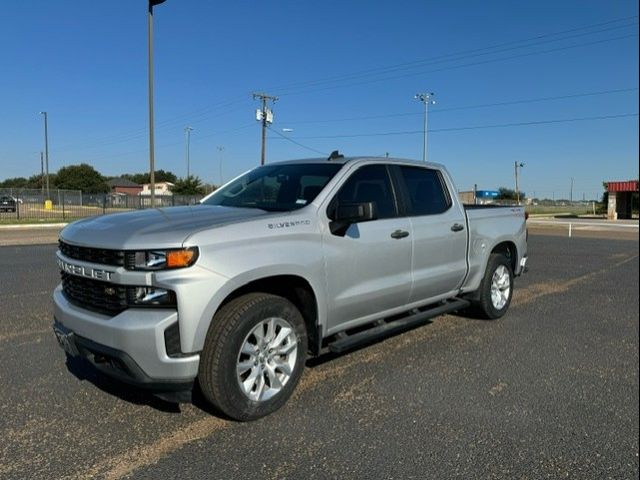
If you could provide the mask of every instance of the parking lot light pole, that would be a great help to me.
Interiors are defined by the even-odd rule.
[[[517,204],[520,205],[520,201],[519,182],[519,169],[520,169],[526,165],[524,163],[515,161],[514,163],[515,169],[515,182],[516,196]]]
[[[223,153],[226,147],[222,146],[218,146],[217,149],[219,153],[219,171],[220,183],[218,187],[222,186],[224,182],[223,177]]]
[[[184,128],[185,134],[185,154],[187,169],[187,180],[190,176],[190,137],[191,131],[194,129],[190,126],[188,126]]]
[[[44,168],[44,164],[43,153],[44,152],[40,151],[41,175],[40,181],[41,183],[41,198],[44,202],[45,185]]]
[[[49,172],[49,168],[48,145],[48,115],[46,111],[39,112],[44,116],[44,127],[45,149],[45,162],[46,184],[46,192],[47,200],[51,199],[50,198]]]
[[[437,102],[431,98],[435,95],[432,92],[430,93],[419,93],[414,96],[414,98],[424,103],[424,116],[423,139],[423,161],[426,162],[427,160],[428,120],[428,108],[429,104],[433,105]]]
[[[149,0],[148,7],[148,92],[149,114],[149,149],[150,177],[151,207],[155,207],[155,170],[154,147],[154,120],[153,97],[153,6],[163,3],[167,0]]]

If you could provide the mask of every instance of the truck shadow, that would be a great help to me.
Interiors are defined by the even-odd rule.
[[[81,381],[87,381],[102,391],[108,394],[130,403],[147,406],[159,411],[167,413],[181,413],[179,404],[166,401],[161,399],[150,393],[110,378],[94,368],[88,360],[80,358],[68,356],[66,360],[66,366],[69,372]]]

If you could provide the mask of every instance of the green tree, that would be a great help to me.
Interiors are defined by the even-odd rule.
[[[85,163],[78,165],[72,165],[59,169],[56,175],[56,187],[62,189],[81,190],[90,193],[99,193],[108,192],[109,188],[103,176],[91,166]]]
[[[517,198],[516,192],[514,189],[510,189],[505,187],[500,187],[499,190],[499,194],[498,199],[503,200],[516,200]],[[526,193],[521,191],[519,192],[520,198],[521,200],[525,198],[526,198],[525,194]]]
[[[113,178],[123,178],[134,182],[140,184],[150,183],[150,173],[134,173],[132,174],[124,174],[118,177]],[[173,172],[160,169],[155,171],[155,182],[168,182],[175,183],[177,180],[177,176]]]
[[[46,176],[43,178],[40,174],[36,174],[28,177],[28,188],[37,189],[42,188],[43,184],[46,186]],[[49,173],[49,182],[50,188],[56,188],[56,175],[53,173]]]
[[[23,177],[15,177],[13,178],[8,178],[1,182],[0,183],[0,188],[27,188],[28,184],[28,179]]]
[[[31,189],[41,189],[43,182],[42,176],[39,174],[33,174],[29,178],[21,177],[9,178],[4,180],[0,182],[0,188],[8,188]],[[49,176],[50,180],[50,188],[55,188],[55,182],[56,176],[52,172]]]
[[[189,177],[177,179],[174,183],[174,187],[172,189],[172,193],[176,195],[202,195],[205,193],[205,189],[200,178],[196,176],[189,176]]]

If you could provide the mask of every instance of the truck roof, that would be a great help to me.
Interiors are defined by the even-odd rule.
[[[342,164],[355,162],[380,163],[389,164],[387,163],[407,164],[424,167],[425,165],[433,168],[444,169],[442,164],[407,159],[383,157],[365,156],[355,156],[353,157],[342,157],[329,160],[326,158],[312,158],[289,160],[269,163],[269,165],[302,164],[314,164],[319,163],[323,164],[327,163]]]

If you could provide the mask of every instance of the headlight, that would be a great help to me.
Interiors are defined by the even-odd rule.
[[[153,287],[134,287],[132,297],[129,302],[131,306],[176,306],[176,299],[174,291]]]
[[[133,270],[160,270],[189,267],[194,264],[198,257],[198,249],[195,247],[184,249],[154,250],[131,252],[129,264]]]

